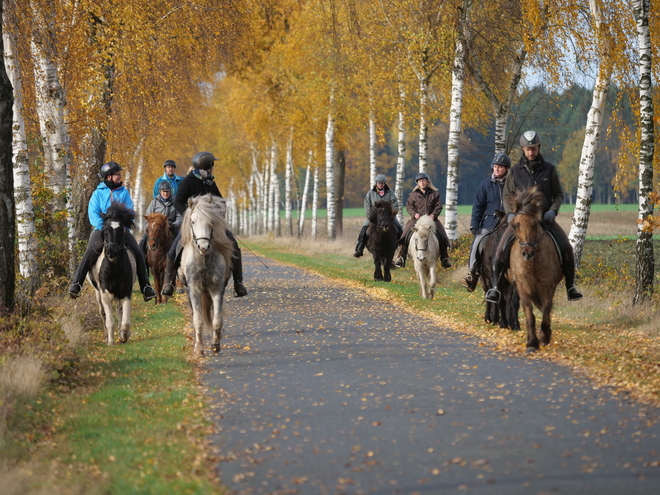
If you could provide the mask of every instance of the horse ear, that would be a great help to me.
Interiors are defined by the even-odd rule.
[[[193,199],[191,196],[189,199],[188,197],[187,206],[188,208],[192,208],[193,206]]]

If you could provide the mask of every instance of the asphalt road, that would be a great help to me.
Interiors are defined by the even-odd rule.
[[[630,402],[626,398],[592,386],[589,381],[566,368],[538,359],[505,356],[480,346],[476,340],[369,297],[365,292],[268,260],[268,269],[250,256],[244,256],[248,297],[226,299],[227,314],[222,353],[205,360],[204,382],[211,394],[217,431],[210,439],[219,459],[217,470],[231,493],[250,494],[424,494],[447,493],[510,494],[660,494],[660,410]]]

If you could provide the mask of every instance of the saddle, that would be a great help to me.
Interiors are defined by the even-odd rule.
[[[546,232],[550,237],[553,241],[559,257],[560,263],[563,267],[565,260],[564,253],[564,247],[551,230],[547,228]],[[507,239],[505,243],[502,255],[503,261],[507,269],[509,268],[510,254],[510,249],[515,239],[515,235],[510,235]]]

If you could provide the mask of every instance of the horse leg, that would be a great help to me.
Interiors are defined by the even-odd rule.
[[[422,298],[427,298],[425,278],[424,275],[424,268],[416,258],[414,261],[414,266],[420,288],[420,294]]]
[[[131,334],[130,329],[131,323],[130,319],[131,307],[131,298],[127,297],[122,300],[118,303],[118,313],[120,325],[120,341],[125,344],[130,338]]]
[[[383,275],[381,269],[381,258],[379,257],[374,256],[374,266],[375,264],[374,279],[376,281],[382,281],[383,279]]]
[[[519,294],[515,288],[511,288],[511,296],[508,300],[507,307],[507,316],[511,330],[518,331],[521,329],[520,324],[518,317],[520,302]]]
[[[542,320],[540,334],[540,341],[542,346],[545,346],[549,344],[551,340],[551,318],[552,302],[552,298],[542,306]]]
[[[189,301],[191,306],[192,312],[193,327],[195,332],[195,337],[194,352],[196,356],[204,356],[203,343],[203,329],[204,325],[203,306],[201,300],[203,296],[196,291],[194,294],[189,294]]]
[[[434,299],[437,283],[437,276],[435,267],[435,263],[436,262],[432,263],[429,269],[429,299]]]
[[[214,353],[219,353],[221,349],[221,344],[223,325],[223,316],[222,312],[223,302],[223,294],[218,294],[214,297],[213,306],[213,317],[212,322],[213,334],[212,349]]]
[[[526,318],[527,332],[527,346],[526,353],[536,352],[539,348],[539,341],[536,333],[535,322],[535,318],[533,312],[533,306],[531,300],[522,300],[523,307]]]
[[[106,332],[106,341],[108,345],[114,345],[114,332],[115,320],[113,311],[112,302],[113,296],[106,292],[100,295],[101,313],[104,318],[104,324]]]
[[[383,279],[386,283],[391,281],[391,268],[392,258],[388,256],[387,256],[383,258],[383,267],[384,275]]]

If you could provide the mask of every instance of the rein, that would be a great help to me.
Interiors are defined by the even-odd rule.
[[[548,226],[543,228],[543,232],[540,237],[535,241],[537,242],[523,242],[518,239],[518,236],[516,232],[516,239],[517,239],[520,246],[521,247],[529,246],[533,249],[536,249],[537,246],[541,241],[546,234],[549,228],[549,224]],[[521,212],[516,212],[515,215],[527,215],[527,213]]]

